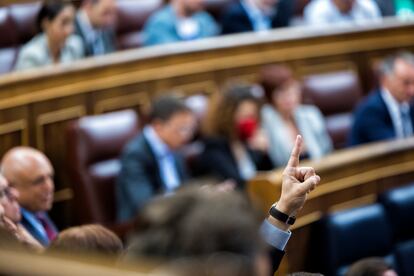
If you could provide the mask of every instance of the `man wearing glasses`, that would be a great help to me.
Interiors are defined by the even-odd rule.
[[[152,106],[149,118],[149,124],[145,126],[142,132],[128,144],[124,150],[121,160],[121,171],[118,179],[117,188],[117,198],[118,220],[124,221],[134,217],[139,209],[150,199],[155,195],[164,193],[167,194],[172,192],[181,185],[186,178],[185,166],[181,156],[175,152],[178,149],[187,143],[192,138],[196,124],[196,117],[188,107],[179,99],[172,97],[162,97],[154,102]]]

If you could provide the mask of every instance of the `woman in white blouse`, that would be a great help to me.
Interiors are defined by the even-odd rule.
[[[332,151],[332,141],[326,130],[325,121],[319,109],[315,106],[301,104],[301,84],[294,78],[290,68],[282,65],[272,65],[261,68],[260,76],[260,81],[265,93],[267,104],[262,107],[262,121],[263,127],[268,136],[269,144],[269,155],[275,166],[285,166],[298,134],[302,135],[304,141],[304,145],[302,153],[303,158],[317,159],[327,154]]]
[[[75,7],[68,1],[54,1],[44,3],[40,10],[37,20],[38,29],[42,31],[31,39],[27,44],[23,46],[19,54],[15,67],[16,70],[23,70],[31,68],[35,68],[50,64],[65,63],[82,58],[83,52],[82,42],[79,37],[73,35],[74,29],[74,25]]]

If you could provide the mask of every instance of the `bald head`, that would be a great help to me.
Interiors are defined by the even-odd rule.
[[[54,171],[47,157],[42,153],[35,149],[27,147],[17,147],[12,149],[5,154],[1,163],[1,172],[6,179],[8,180],[9,184],[17,189],[19,193],[19,197],[18,201],[21,206],[32,212],[47,211],[52,207],[54,187],[53,178]]]

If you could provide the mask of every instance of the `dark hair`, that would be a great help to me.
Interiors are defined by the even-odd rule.
[[[393,268],[388,264],[381,258],[374,257],[372,258],[366,258],[356,262],[350,267],[346,274],[346,276],[382,276],[384,272]]]
[[[291,83],[294,79],[293,73],[289,67],[284,65],[268,65],[263,67],[262,67],[259,73],[259,83],[263,88],[265,95],[267,101],[271,103],[273,100],[273,92],[282,89],[288,84]]]
[[[191,113],[192,112],[190,108],[186,106],[184,102],[180,99],[174,96],[164,96],[155,100],[151,108],[149,115],[149,121],[152,122],[157,119],[162,121],[166,121],[170,119],[174,115],[178,113],[185,112]]]
[[[239,86],[231,86],[228,90],[221,94],[216,94],[214,98],[210,102],[209,112],[207,114],[203,127],[204,134],[208,136],[219,136],[231,140],[237,137],[234,119],[235,112],[242,102],[247,101],[253,101],[260,109],[261,103],[261,99],[254,94],[251,86]]]
[[[137,257],[153,257],[173,259],[192,257],[205,258],[221,252],[231,253],[246,257],[250,260],[263,249],[263,243],[259,234],[259,228],[261,219],[242,193],[235,192],[229,193],[218,191],[213,188],[207,189],[202,189],[198,187],[189,187],[181,190],[172,196],[156,198],[143,209],[140,218],[142,223],[140,231],[136,233],[131,241],[125,258],[132,261]]]
[[[123,245],[118,236],[108,229],[100,225],[94,224],[86,225],[68,228],[60,233],[56,239],[52,243],[51,248],[74,253],[89,253],[91,252],[112,255],[116,255],[122,253],[123,249]]]
[[[49,0],[44,2],[43,2],[42,6],[38,14],[36,22],[37,27],[39,31],[43,31],[42,24],[44,19],[51,21],[55,19],[65,7],[69,5],[73,5],[72,1],[66,0]]]

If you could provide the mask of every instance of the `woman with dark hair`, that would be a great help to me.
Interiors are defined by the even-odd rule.
[[[267,140],[260,128],[260,99],[254,95],[251,87],[242,87],[234,87],[222,94],[216,94],[217,99],[212,99],[211,106],[204,124],[205,148],[202,158],[208,169],[224,180],[231,180],[235,182],[239,188],[243,188],[246,181],[255,176],[258,170],[268,170],[272,169],[272,164],[266,153],[267,151]]]
[[[83,49],[81,40],[77,36],[73,35],[74,29],[74,23],[75,9],[73,5],[70,1],[59,1],[48,1],[43,4],[38,15],[37,22],[37,26],[40,31],[40,33],[30,40],[20,51],[16,64],[16,70],[21,70],[38,67],[50,64],[66,63],[83,57]]]
[[[282,65],[270,65],[262,68],[259,76],[261,84],[264,90],[267,102],[262,109],[262,119],[265,132],[268,136],[269,144],[269,154],[274,165],[278,167],[285,166],[290,156],[290,152],[294,144],[297,134],[303,135],[304,143],[302,158],[318,159],[332,151],[332,142],[330,137],[327,132],[324,119],[319,109],[315,106],[301,104],[301,85],[294,77],[290,68]]]

